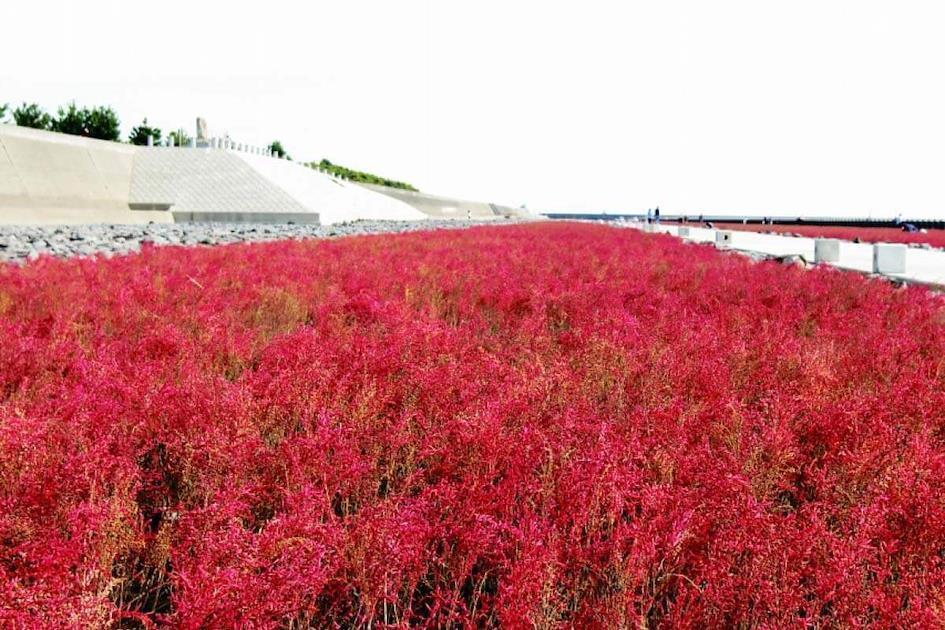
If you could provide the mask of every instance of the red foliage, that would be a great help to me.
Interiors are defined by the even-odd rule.
[[[919,232],[909,233],[896,228],[798,225],[770,225],[731,223],[719,223],[716,227],[727,229],[761,232],[784,233],[795,234],[806,237],[833,238],[852,241],[858,239],[862,242],[871,243],[877,242],[911,244],[927,244],[937,248],[945,248],[945,230],[937,229],[931,229],[924,233]]]
[[[937,296],[827,269],[808,271],[727,255],[668,237],[584,224],[540,224],[432,233],[203,248],[147,248],[139,255],[103,260],[52,260],[0,269],[0,625],[243,627],[463,625],[648,627],[942,625],[945,615],[945,312]]]

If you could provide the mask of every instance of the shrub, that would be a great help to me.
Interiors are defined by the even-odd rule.
[[[21,106],[14,109],[13,114],[14,121],[17,126],[47,130],[51,128],[52,124],[52,120],[50,116],[41,109],[39,105],[35,103],[29,104],[23,103]]]
[[[354,170],[335,164],[324,158],[318,165],[318,168],[335,176],[357,182],[371,184],[412,191],[417,191],[417,189],[411,185],[406,183],[377,176],[372,174]]]
[[[0,618],[10,627],[357,627],[373,625],[443,627],[940,627],[945,599],[945,313],[942,296],[835,271],[761,263],[658,235],[585,224],[547,223],[396,235],[199,248],[148,247],[135,256],[61,261],[47,258],[0,271]]]
[[[279,140],[275,140],[269,145],[268,149],[277,157],[292,160],[291,156],[287,153],[282,144]]]
[[[148,124],[146,117],[141,124],[133,128],[129,136],[129,143],[134,145],[143,146],[147,146],[150,137],[156,146],[162,139],[162,133],[161,129]]]
[[[60,107],[56,118],[52,120],[50,128],[54,131],[67,134],[112,141],[118,141],[120,137],[120,121],[112,109],[107,107],[98,107],[91,109],[79,107],[73,102],[65,107]]]

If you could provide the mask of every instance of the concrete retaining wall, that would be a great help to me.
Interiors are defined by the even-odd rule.
[[[131,210],[128,203],[136,149],[130,146],[0,124],[0,224],[73,224],[95,222],[124,223],[171,222],[172,218],[167,212]]]
[[[319,214],[322,224],[333,224],[353,220],[352,217],[367,220],[422,220],[429,217],[411,206],[396,199],[363,188],[353,183],[342,181],[298,163],[247,153],[233,153],[232,157],[239,160],[305,207]]]
[[[300,164],[264,155],[260,149],[250,152],[219,148],[140,147],[0,124],[0,224],[26,225],[51,224],[181,222],[337,223],[359,220],[386,220],[413,221],[445,216],[446,199],[436,205],[428,195],[430,212],[422,212],[422,204],[401,200],[396,196],[336,179]],[[499,216],[488,204],[471,204],[477,209],[472,218]],[[452,218],[467,219],[466,207],[461,207]]]

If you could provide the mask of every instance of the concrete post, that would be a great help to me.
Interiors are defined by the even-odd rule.
[[[907,246],[898,244],[875,244],[873,254],[873,272],[885,274],[902,274],[906,272],[906,260]]]
[[[154,143],[154,139],[153,135],[148,135],[147,140],[147,146],[149,147],[153,147]]]
[[[721,230],[716,232],[715,237],[715,241],[717,246],[730,246],[732,238],[732,232],[728,231],[723,231]]]
[[[191,148],[196,148],[196,141],[194,138],[190,138],[188,142],[188,147]]]
[[[839,257],[840,241],[837,239],[823,238],[817,238],[815,241],[815,263],[835,263],[839,262]]]
[[[173,136],[168,136],[167,141],[167,147],[173,147],[175,146]]]

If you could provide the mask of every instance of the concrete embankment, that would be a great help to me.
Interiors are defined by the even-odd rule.
[[[206,148],[141,147],[0,124],[0,224],[15,225],[135,224],[185,222],[228,222],[329,224],[362,220],[414,221],[429,218],[413,205],[287,160],[232,149]]]

